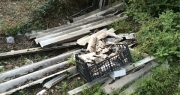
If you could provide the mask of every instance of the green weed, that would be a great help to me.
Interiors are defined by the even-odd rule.
[[[163,67],[162,66],[160,67],[155,68],[150,76],[144,80],[142,81],[144,82],[140,83],[139,87],[138,87],[133,95],[170,95],[175,91],[176,91],[177,82],[179,81],[179,77],[178,74],[180,70],[179,71],[179,67],[169,67],[171,68]]]
[[[68,57],[68,62],[74,64],[72,65],[76,65],[76,61],[74,55],[70,55],[72,56],[69,58]]]

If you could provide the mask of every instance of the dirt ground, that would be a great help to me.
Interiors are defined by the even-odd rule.
[[[36,8],[40,6],[44,3],[48,1],[49,0],[0,0],[0,34],[4,33],[3,29],[6,27],[10,27],[17,24],[28,21],[28,19],[29,19],[31,15],[30,15],[32,11],[36,9]]]
[[[0,53],[8,52],[12,50],[18,50],[31,48],[38,47],[33,40],[29,40],[25,35],[25,34],[13,36],[15,41],[15,43],[7,43],[6,38],[8,37],[4,35],[3,27],[10,27],[19,23],[28,21],[28,20],[30,17],[31,12],[36,8],[40,6],[44,3],[48,1],[49,0],[4,0],[0,0]],[[3,69],[0,69],[0,73],[13,69],[20,67],[24,65],[36,63],[36,62],[50,58],[58,55],[68,51],[72,49],[74,49],[74,46],[73,48],[69,48],[63,49],[37,53],[25,55],[21,55],[7,58],[0,59],[0,66],[4,66]],[[50,89],[48,90],[47,95],[66,95],[68,91],[84,84],[85,82],[80,76],[76,76],[76,77],[69,79],[68,78],[61,82],[56,85]],[[33,86],[16,92],[11,95],[35,95],[40,91],[43,89],[42,84],[40,84]]]

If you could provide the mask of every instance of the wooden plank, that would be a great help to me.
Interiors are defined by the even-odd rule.
[[[56,35],[58,36],[50,39],[49,39],[39,42],[41,46],[42,47],[57,43],[59,43],[69,41],[74,38],[76,38],[82,35],[84,35],[91,32],[89,31],[92,29],[94,29],[105,26],[118,21],[121,20],[123,20],[127,18],[127,16],[122,17],[116,16],[114,17],[113,17],[104,21],[101,23],[88,28],[85,28],[81,30],[67,34],[63,35]]]
[[[152,66],[154,67],[158,65],[159,64],[155,64],[155,63],[152,65],[150,64],[152,63],[147,63],[149,64],[145,65],[145,67],[141,69],[140,70],[125,76],[118,80],[117,80],[113,83],[109,85],[106,85],[106,86],[102,88],[103,90],[104,88],[105,92],[109,94],[110,93],[114,91],[112,90],[116,90],[121,88],[125,86],[125,85],[138,78],[145,74],[152,69]]]
[[[83,90],[87,89],[98,83],[101,83],[108,79],[108,77],[102,77],[104,78],[100,78],[93,81],[85,84],[79,87],[72,90],[68,92],[69,95],[73,95],[78,93],[82,91]]]
[[[36,48],[32,48],[20,50],[13,51],[15,50],[8,52],[0,53],[0,58],[5,58],[14,56],[27,54],[40,52],[45,51],[47,51],[59,49],[66,48],[74,46],[78,45],[77,44],[76,42],[71,42],[69,43],[65,43],[59,46],[55,46],[51,47],[47,48],[49,47],[45,48],[38,47]]]

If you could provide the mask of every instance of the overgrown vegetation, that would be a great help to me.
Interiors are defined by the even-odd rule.
[[[3,4],[8,4],[12,3],[11,6],[14,4],[15,4],[15,8],[17,7],[17,9],[13,11],[12,12],[12,13],[9,13],[11,17],[10,20],[17,20],[17,22],[15,23],[10,23],[9,21],[7,25],[4,20],[0,20],[0,25],[2,25],[2,27],[0,26],[0,34],[5,33],[5,35],[14,35],[18,33],[19,32],[24,32],[32,30],[40,30],[55,27],[60,25],[58,24],[67,24],[63,21],[66,20],[71,20],[71,15],[75,14],[75,13],[80,11],[81,9],[85,8],[90,5],[90,0],[78,0],[74,1],[68,0],[43,0],[40,2],[35,0],[31,1],[26,0],[24,1],[15,1],[11,0],[9,1],[4,1]],[[17,19],[13,19],[13,14],[14,16],[13,12],[19,11],[21,12],[16,15],[15,15]],[[16,6],[16,3],[20,3],[18,2],[24,2],[23,5],[20,4]],[[5,9],[3,9],[5,14],[5,12],[6,12]],[[23,12],[24,14],[24,15],[22,14]],[[7,15],[6,17],[8,17]],[[38,6],[35,6],[36,5]]]
[[[178,67],[170,67],[172,68],[164,67],[159,67],[155,68],[152,72],[152,74],[141,83],[140,84],[139,86],[133,95],[173,95],[173,93],[177,91],[177,84],[178,86],[177,82],[178,82],[180,78],[179,77],[180,68]]]
[[[0,34],[4,34],[5,33],[7,35],[14,35],[18,33],[19,32],[23,32],[27,29],[26,25],[27,27],[27,23],[29,20],[31,13],[32,15],[32,11],[33,11],[37,8],[42,4],[48,1],[49,0],[30,0],[32,1],[26,0],[1,0],[0,3],[0,8],[1,6],[0,11]]]

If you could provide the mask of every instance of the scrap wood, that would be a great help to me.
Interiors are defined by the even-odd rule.
[[[106,93],[110,94],[113,90],[116,90],[121,88],[125,86],[125,85],[138,78],[150,71],[152,68],[152,66],[155,67],[159,64],[152,63],[154,64],[150,65],[152,64],[150,63],[146,65],[145,66],[145,67],[141,69],[140,70],[135,72],[136,73],[132,73],[123,77],[120,79],[115,81],[114,83],[107,85],[101,89],[104,89]]]
[[[108,79],[108,77],[104,77],[97,79],[91,82],[87,83],[83,85],[68,92],[69,95],[73,95],[78,93],[82,91],[83,90],[87,89],[98,83],[101,83]]]
[[[76,42],[71,42],[69,43],[65,43],[61,45],[57,46],[50,47],[44,48],[39,47],[35,48],[24,49],[20,50],[16,50],[14,51],[15,50],[8,52],[0,53],[0,58],[4,58],[11,57],[13,56],[26,54],[35,53],[43,51],[47,51],[59,49],[70,47],[77,45]]]
[[[75,50],[67,52],[55,57],[51,58],[35,63],[26,65],[22,67],[19,67],[19,68],[8,71],[1,73],[0,74],[0,83],[6,79],[9,78],[13,78],[14,76],[18,76],[26,74],[29,72],[30,72],[39,68],[40,70],[40,68],[44,68],[55,64],[58,62],[61,62],[65,60],[73,54],[75,53],[79,53],[81,51],[79,50]]]
[[[66,42],[72,40],[73,38],[77,38],[76,39],[80,36],[84,35],[88,33],[90,33],[90,31],[88,30],[94,29],[105,26],[118,21],[121,20],[125,19],[128,17],[126,16],[122,17],[116,16],[113,17],[108,19],[104,21],[102,22],[104,23],[100,23],[91,27],[86,28],[78,31],[63,35],[58,35],[60,36],[56,35],[58,36],[50,39],[49,39],[39,42],[41,46],[42,47],[52,44]]]
[[[76,67],[72,67],[67,69],[66,69],[62,71],[58,72],[48,76],[38,80],[31,82],[21,86],[8,91],[3,93],[0,93],[0,95],[8,95],[13,93],[17,91],[31,86],[41,83],[43,83],[45,80],[58,75],[63,73],[68,72],[72,73],[73,75],[78,73],[76,69]]]
[[[64,61],[66,62],[59,63],[48,67],[37,71],[31,73],[23,76],[21,76],[17,78],[10,80],[6,82],[1,83],[0,86],[1,90],[0,88],[0,93],[2,93],[10,90],[11,89],[15,88],[21,84],[22,85],[23,85],[32,80],[38,80],[40,78],[45,76],[46,74],[51,73],[58,70],[59,69],[63,68],[65,66],[69,65],[69,62],[68,61]]]

